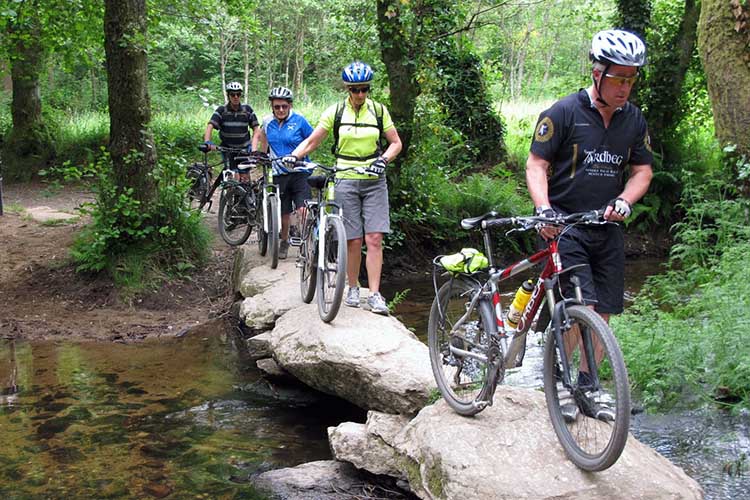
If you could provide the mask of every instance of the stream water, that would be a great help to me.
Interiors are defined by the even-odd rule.
[[[255,472],[330,458],[326,428],[344,420],[363,421],[363,412],[338,400],[307,390],[284,389],[267,384],[252,364],[242,360],[224,334],[129,345],[94,343],[19,343],[11,341],[0,342],[0,433],[4,442],[0,448],[0,496],[12,499],[59,498],[227,498],[260,498],[247,483],[248,476]]]

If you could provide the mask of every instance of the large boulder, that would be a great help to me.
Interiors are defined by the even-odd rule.
[[[401,432],[408,422],[408,418],[400,415],[392,415],[369,410],[366,424],[360,424],[352,422],[346,422],[334,427],[328,427],[328,433],[331,449],[336,460],[347,462],[360,469],[366,470],[374,474],[388,475],[398,479],[407,479],[405,472],[401,468],[402,458],[393,445],[394,438]]]
[[[385,463],[398,470],[394,477],[406,477],[413,492],[423,499],[595,499],[702,499],[704,494],[697,482],[656,452],[631,436],[620,459],[609,469],[596,473],[583,472],[567,459],[550,423],[543,393],[533,390],[502,386],[496,392],[493,406],[476,416],[469,418],[458,415],[442,401],[425,408],[393,437],[393,430],[386,432],[387,440],[369,430],[367,424],[354,428],[348,423],[328,432],[335,457],[369,471],[382,471]],[[352,443],[360,443],[363,448],[358,450]],[[337,436],[346,433],[345,442]]]
[[[343,307],[330,325],[319,320],[315,305],[306,305],[288,311],[278,319],[269,339],[274,358],[284,369],[306,384],[323,392],[339,396],[362,408],[392,413],[414,414],[425,405],[435,384],[431,370],[427,347],[395,318],[377,315],[360,309]]]
[[[235,288],[244,298],[240,306],[239,317],[251,330],[262,331],[273,328],[276,319],[287,311],[303,304],[300,296],[298,276],[299,272],[294,264],[295,259],[291,258],[281,262],[276,269],[271,269],[267,261],[258,257],[253,251],[245,249],[238,253],[233,280]]]
[[[289,468],[279,469],[263,473],[256,478],[254,483],[257,488],[271,495],[273,499],[286,500],[350,500],[360,498],[404,498],[401,494],[382,496],[379,492],[397,493],[392,485],[388,484],[384,489],[377,479],[365,476],[355,469],[351,464],[333,461],[316,461]],[[372,497],[374,491],[377,495]]]

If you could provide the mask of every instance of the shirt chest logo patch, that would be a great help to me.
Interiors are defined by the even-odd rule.
[[[287,130],[294,131],[296,128],[296,124],[292,123],[290,123],[286,125]]]
[[[594,150],[584,150],[585,157],[583,163],[586,166],[595,164],[611,166],[612,167],[619,167],[622,163],[624,159],[622,155],[613,154],[606,150],[602,151]]]
[[[549,117],[544,117],[537,126],[535,133],[535,141],[540,142],[546,142],[550,140],[554,135],[554,125],[552,121]]]

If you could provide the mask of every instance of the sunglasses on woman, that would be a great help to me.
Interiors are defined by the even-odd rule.
[[[370,91],[370,86],[365,86],[367,87],[349,87],[349,91],[354,94],[367,93]]]

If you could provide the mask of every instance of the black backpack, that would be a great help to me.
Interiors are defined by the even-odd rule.
[[[333,130],[333,143],[331,150],[333,157],[351,161],[362,161],[379,157],[386,148],[387,144],[384,133],[383,126],[383,104],[374,102],[374,110],[368,106],[368,111],[372,112],[376,117],[377,125],[366,123],[341,123],[344,110],[346,105],[346,101],[338,103],[334,119]],[[346,125],[358,127],[377,127],[379,131],[379,135],[376,151],[370,155],[362,157],[357,156],[343,155],[338,153],[339,129],[341,125]]]

